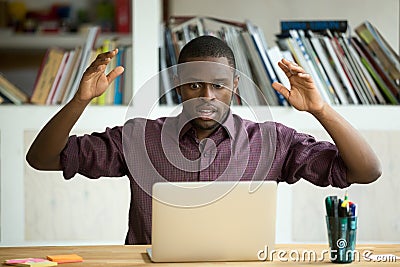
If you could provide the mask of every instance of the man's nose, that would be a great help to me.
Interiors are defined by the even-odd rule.
[[[212,84],[206,83],[202,91],[202,97],[210,99],[214,99],[215,97],[214,89]]]

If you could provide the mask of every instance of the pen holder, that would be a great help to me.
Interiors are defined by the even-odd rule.
[[[326,216],[326,222],[327,226],[328,238],[330,250],[330,258],[332,262],[339,263],[349,263],[354,261],[356,240],[357,222],[357,216],[341,217],[332,217]]]

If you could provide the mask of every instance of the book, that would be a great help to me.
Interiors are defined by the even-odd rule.
[[[250,20],[246,20],[246,26],[254,43],[258,53],[262,61],[264,67],[270,79],[271,83],[279,81],[274,71],[267,53],[268,48],[265,39],[261,34],[262,33],[258,28],[257,26],[253,24]],[[286,106],[287,102],[282,95],[274,90],[275,93],[278,100],[279,105]]]
[[[133,50],[131,45],[125,48],[125,63],[124,65],[125,69],[123,74],[124,78],[123,89],[123,104],[128,106],[132,99],[133,95]]]
[[[371,54],[373,54],[380,63],[385,71],[388,73],[390,78],[396,83],[400,83],[400,62],[397,56],[392,54],[392,49],[387,46],[387,42],[383,41],[383,37],[379,34],[377,29],[368,21],[365,21],[354,29],[355,31]],[[398,90],[400,92],[400,86]]]
[[[117,105],[121,105],[123,100],[123,88],[122,90],[123,79],[124,75],[119,75],[114,81],[114,96],[113,103],[111,104]],[[123,66],[123,60],[125,52],[125,47],[121,46],[120,48],[119,46],[118,54],[116,55],[115,66]]]
[[[81,50],[82,50],[81,46],[77,46],[74,50],[69,51],[70,55],[65,67],[65,68],[60,81],[58,90],[56,91],[52,104],[60,104],[65,94],[68,89],[73,76],[77,69],[78,68],[77,63],[79,60],[81,54]]]
[[[251,65],[253,72],[253,78],[260,89],[263,92],[269,106],[270,105],[279,105],[277,97],[274,92],[274,89],[272,88],[270,79],[258,53],[257,49],[248,31],[244,31],[241,33],[245,44],[246,44],[247,49],[246,49],[248,60]]]
[[[354,69],[351,65],[351,64],[344,50],[344,48],[340,42],[336,35],[333,34],[329,31],[327,31],[329,38],[331,41],[333,47],[338,57],[340,63],[347,77],[352,85],[354,90],[353,94],[357,97],[361,104],[367,104],[369,103],[367,98],[364,93],[360,83],[356,76]]]
[[[311,44],[310,40],[306,36],[304,30],[297,30],[298,33],[301,41],[305,50],[309,56],[311,63],[315,70],[315,73],[320,81],[323,87],[321,90],[324,90],[324,94],[326,94],[326,96],[332,104],[338,104],[339,102],[338,98],[335,91],[334,90],[330,81],[326,74],[324,69],[320,61]]]
[[[328,36],[321,36],[321,40],[327,52],[332,63],[331,63],[338,75],[341,81],[341,83],[348,98],[350,102],[349,104],[359,104],[359,101],[354,92],[354,88],[350,82],[341,62],[343,59],[338,56],[334,48],[334,44],[330,39]]]
[[[343,88],[339,77],[337,73],[330,62],[330,58],[327,52],[321,42],[321,39],[316,36],[313,31],[308,31],[309,39],[315,52],[317,55],[335,92],[339,100],[340,104],[349,104],[349,101],[345,92]]]
[[[160,36],[159,60],[160,80],[160,104],[172,105],[175,104],[174,98],[173,94],[176,92],[173,89],[171,73],[168,68],[168,59],[167,46],[166,33],[170,30],[167,30],[167,26],[163,23],[160,28],[161,29]]]
[[[311,60],[310,55],[307,51],[303,43],[300,38],[300,36],[297,30],[290,30],[289,33],[290,37],[287,38],[288,45],[297,62],[306,72],[310,74],[314,81],[320,93],[322,98],[328,103],[332,104],[333,103],[325,87],[326,87],[319,77],[312,61]]]
[[[369,62],[382,79],[393,95],[394,96],[399,100],[400,100],[400,91],[398,86],[393,79],[391,79],[390,75],[384,68],[380,62],[380,61],[376,60],[376,59],[373,54],[370,53],[365,44],[358,39],[354,37],[354,41],[358,44],[359,48],[363,51],[363,55],[367,58],[368,58]]]
[[[59,66],[56,74],[51,88],[46,100],[45,104],[49,105],[52,104],[53,104],[53,100],[55,97],[56,91],[58,90],[60,81],[62,76],[64,73],[64,71],[65,67],[70,55],[69,51],[64,51],[64,54],[62,58],[61,62]]]
[[[100,32],[100,26],[93,26],[88,28],[86,37],[84,42],[82,46],[82,52],[78,66],[77,70],[74,77],[72,79],[72,83],[70,88],[68,88],[68,92],[63,99],[63,103],[69,102],[73,97],[78,89],[80,82],[84,72],[90,63],[90,58],[95,46],[98,35]]]
[[[359,55],[360,55],[360,59],[362,63],[367,69],[370,74],[373,78],[373,79],[379,87],[383,95],[389,104],[399,104],[398,98],[396,97],[395,90],[394,92],[389,88],[387,84],[383,79],[386,74],[380,69],[379,65],[374,62],[372,56],[368,54],[368,50],[364,47],[362,42],[357,38],[354,35],[351,40],[353,46],[356,50]],[[390,80],[386,80],[389,84],[390,84]]]
[[[284,57],[283,53],[277,45],[275,45],[268,48],[267,53],[277,76],[280,83],[282,83],[286,88],[290,89],[290,82],[286,75],[283,71],[278,65],[278,62],[282,60]]]
[[[355,48],[354,47],[352,40],[350,38],[351,45],[348,46],[350,53],[354,55],[353,57],[357,63],[358,68],[360,69],[366,81],[366,83],[368,87],[371,91],[376,103],[379,104],[386,104],[386,101],[381,93],[381,92],[376,84],[373,79],[373,78],[361,60],[361,56],[357,53]]]
[[[110,105],[114,103],[114,99],[116,87],[116,80],[114,80],[108,87],[106,91],[101,95],[93,100],[97,100],[96,104],[101,105]],[[101,49],[101,53],[109,52],[110,51],[114,50],[117,46],[117,40],[115,39],[104,39],[103,42]],[[112,58],[110,62],[108,64],[106,68],[105,73],[107,74],[117,66],[116,62],[117,60],[117,56],[113,58]],[[97,51],[94,56],[92,52],[92,54],[89,64],[91,64],[96,57],[98,53]]]
[[[261,97],[259,89],[253,81],[252,75],[249,63],[246,56],[245,51],[243,47],[243,40],[240,34],[240,30],[236,28],[227,26],[222,26],[221,32],[224,37],[226,42],[233,52],[235,56],[236,67],[239,72],[240,79],[238,84],[239,92],[242,104],[251,105],[257,105],[264,104],[264,98]]]
[[[354,78],[359,88],[361,96],[368,104],[378,104],[375,98],[372,90],[359,65],[357,59],[358,55],[350,52],[350,44],[347,37],[342,34],[335,33],[337,39],[343,51],[352,72],[353,72]]]
[[[115,28],[116,32],[121,33],[129,33],[131,30],[131,12],[132,8],[131,7],[131,0],[114,0],[114,4],[115,8],[114,7],[115,13]]]
[[[67,82],[64,88],[63,88],[59,98],[56,103],[66,103],[73,85],[75,82],[75,78],[79,69],[79,65],[81,64],[82,56],[82,50],[83,50],[82,46],[78,46],[75,48],[74,59],[73,66],[72,66],[67,78]]]
[[[291,30],[305,30],[303,31],[311,30],[315,32],[322,32],[328,29],[332,31],[346,32],[348,28],[348,24],[347,20],[281,20],[280,23],[281,33],[289,32]]]
[[[16,104],[20,104],[28,102],[29,98],[23,91],[10,81],[2,74],[0,72],[0,92],[3,96],[3,102],[10,102]]]
[[[48,49],[43,59],[41,68],[38,73],[33,91],[31,99],[30,98],[31,103],[38,104],[45,104],[54,82],[57,76],[58,71],[64,56],[65,52],[63,49],[57,47],[53,47]]]

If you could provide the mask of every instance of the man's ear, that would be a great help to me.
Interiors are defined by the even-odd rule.
[[[179,77],[176,75],[175,74],[173,78],[174,86],[174,87],[178,95],[181,96],[181,88],[179,82]]]

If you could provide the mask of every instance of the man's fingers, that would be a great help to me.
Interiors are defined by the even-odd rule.
[[[282,60],[278,62],[279,67],[282,69],[287,76],[289,78],[294,75],[297,75],[297,73],[305,73],[305,70],[300,66],[294,62],[288,60],[284,58]]]
[[[124,68],[122,66],[118,66],[110,72],[107,76],[109,82],[110,84],[113,80],[124,72]]]
[[[273,88],[281,94],[287,99],[289,98],[290,92],[285,86],[278,82],[273,82],[272,85]]]
[[[110,63],[112,58],[118,53],[118,49],[114,49],[114,50],[108,52],[102,53],[97,55],[96,59],[92,62],[91,66],[95,67],[101,65],[106,65]]]

